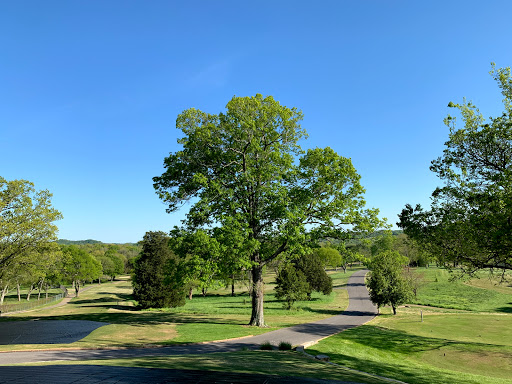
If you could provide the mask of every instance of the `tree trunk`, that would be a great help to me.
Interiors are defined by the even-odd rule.
[[[41,293],[43,284],[44,284],[44,278],[42,279],[41,280],[38,286],[38,300],[40,300]]]
[[[193,288],[192,285],[189,289],[188,299],[191,300],[192,300],[193,294]]]
[[[77,282],[73,282],[73,283],[75,290],[75,297],[79,298],[79,293],[80,285],[79,281],[75,281]]]
[[[392,305],[393,315],[396,315],[397,314],[395,305]]]
[[[26,300],[29,301],[30,299],[30,297],[34,287],[33,284],[31,284],[27,294],[27,296]]]
[[[207,289],[206,288],[202,288],[202,293],[203,297],[205,297],[207,292]]]
[[[251,271],[252,283],[252,290],[251,294],[252,300],[252,310],[251,319],[249,325],[254,326],[263,327],[265,326],[264,317],[263,303],[264,299],[263,280],[263,267],[258,264],[253,266]]]
[[[101,285],[101,279],[99,276],[98,281],[98,285]]]
[[[8,286],[6,285],[2,290],[0,296],[0,305],[2,305],[4,301],[5,296],[8,290]]]
[[[21,284],[17,283],[17,294],[18,300],[20,303],[21,299],[21,292],[20,285]]]
[[[235,277],[233,274],[231,277],[232,281],[231,288],[231,296],[234,297],[235,295]]]

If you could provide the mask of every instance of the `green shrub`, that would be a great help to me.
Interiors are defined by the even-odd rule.
[[[292,345],[289,343],[284,341],[279,343],[278,350],[283,351],[288,351],[292,350]]]
[[[273,350],[273,347],[271,343],[267,341],[265,342],[260,346],[260,350]]]

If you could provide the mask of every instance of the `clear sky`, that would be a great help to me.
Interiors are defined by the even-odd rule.
[[[211,113],[220,113],[233,96],[271,95],[285,105],[301,109],[305,117],[302,124],[311,137],[302,143],[303,148],[330,146],[344,157],[350,157],[362,178],[369,207],[378,207],[393,225],[405,203],[429,205],[429,196],[439,182],[429,170],[429,162],[441,154],[448,130],[443,124],[449,101],[460,102],[465,96],[479,106],[485,116],[500,114],[502,96],[489,74],[491,60],[499,67],[512,66],[511,1],[342,1],[169,1],[80,1],[1,1],[0,6],[0,176],[9,179],[26,179],[34,182],[37,189],[49,189],[53,194],[53,204],[65,216],[59,223],[59,237],[74,240],[90,238],[107,242],[137,242],[147,230],[170,230],[187,212],[169,215],[153,191],[152,176],[162,175],[164,157],[178,149],[175,118],[183,110],[192,107]]]

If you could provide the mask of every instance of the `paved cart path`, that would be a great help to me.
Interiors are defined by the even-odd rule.
[[[0,353],[0,365],[19,363],[49,361],[107,359],[112,359],[132,357],[190,354],[237,351],[243,348],[256,349],[263,343],[268,341],[275,345],[283,341],[288,342],[293,345],[301,345],[308,346],[319,340],[347,329],[361,325],[372,319],[378,313],[376,308],[371,302],[363,280],[367,270],[362,270],[354,273],[350,278],[347,284],[347,288],[349,296],[349,304],[348,309],[339,315],[333,316],[316,322],[298,325],[273,331],[260,335],[236,340],[190,345],[182,345],[154,348],[113,349],[101,350],[54,350],[22,352],[8,352]]]

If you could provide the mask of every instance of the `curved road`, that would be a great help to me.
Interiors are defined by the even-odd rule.
[[[202,344],[175,346],[156,348],[114,349],[104,350],[69,350],[59,351],[55,350],[22,352],[8,352],[0,353],[0,365],[19,363],[50,361],[106,359],[112,359],[132,357],[206,353],[238,351],[243,348],[258,349],[262,343],[269,341],[274,345],[278,345],[282,341],[288,342],[293,345],[310,346],[319,340],[347,329],[361,325],[371,320],[377,313],[377,309],[371,302],[363,280],[367,270],[362,270],[354,273],[349,279],[347,286],[349,297],[349,306],[343,313],[316,322],[298,325],[269,332],[261,335],[235,340]]]

